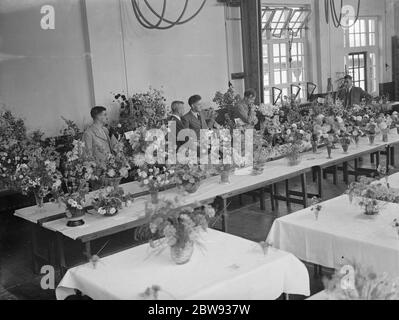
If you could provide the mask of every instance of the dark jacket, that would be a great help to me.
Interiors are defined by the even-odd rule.
[[[186,128],[184,124],[182,119],[180,119],[173,115],[170,115],[169,119],[168,117],[168,122],[175,122],[176,124],[176,134],[177,134],[182,130]]]
[[[346,89],[340,91],[338,95],[339,99],[343,101],[344,105],[344,107],[347,107],[355,105],[360,105],[360,104],[364,98],[368,101],[372,99],[370,95],[361,88],[357,87],[352,87],[352,88],[349,94]]]
[[[201,111],[200,114],[200,119],[197,118],[192,111],[189,111],[184,117],[183,115],[182,121],[185,127],[186,128],[194,130],[196,133],[199,140],[200,138],[200,130],[203,129],[208,129],[208,126],[204,115]]]

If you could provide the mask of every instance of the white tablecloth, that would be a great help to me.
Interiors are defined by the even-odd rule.
[[[240,238],[209,229],[208,233],[203,233],[204,249],[196,247],[192,259],[188,264],[179,266],[172,262],[168,248],[159,255],[151,255],[148,244],[131,249],[103,258],[94,269],[92,263],[79,266],[68,271],[56,290],[57,299],[63,299],[74,293],[74,289],[78,289],[84,294],[96,300],[116,299],[127,300],[143,299],[140,295],[149,287],[156,285],[160,286],[166,293],[160,293],[160,299],[227,300],[237,300],[276,299],[283,293],[304,295],[309,297],[309,276],[306,267],[292,255],[272,248],[266,256],[259,244]]]
[[[317,222],[313,213],[309,208],[276,220],[273,225],[267,240],[272,243],[274,247],[292,253],[301,260],[330,268],[337,268],[346,262],[353,261],[361,264],[365,267],[373,267],[376,272],[381,273],[385,272],[394,277],[399,275],[399,238],[392,225],[393,219],[399,219],[399,204],[384,204],[380,215],[372,217],[365,216],[358,205],[349,203],[349,197],[345,195],[322,203],[323,208]]]

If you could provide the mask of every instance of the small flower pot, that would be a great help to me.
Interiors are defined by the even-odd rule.
[[[252,172],[252,174],[256,176],[262,174],[264,171],[264,164],[254,164]]]
[[[348,153],[349,148],[349,144],[345,143],[343,145],[342,143],[342,148],[344,152],[344,153]]]
[[[34,195],[37,207],[41,209],[42,207],[43,209],[44,203],[44,197],[39,194],[39,192],[35,191],[34,190]]]
[[[150,191],[151,203],[154,204],[158,204],[159,200],[159,192],[157,191]]]
[[[368,216],[375,216],[379,214],[379,208],[374,205],[366,205],[364,209],[364,214]]]
[[[81,210],[69,208],[67,211],[66,215],[67,217],[67,227],[76,227],[84,225],[85,223],[83,219],[85,212],[84,210]]]
[[[230,170],[226,170],[221,172],[221,184],[230,184]]]
[[[287,161],[289,166],[295,166],[299,165],[301,161],[301,157],[299,153],[296,153],[291,155],[291,154],[286,157]]]
[[[328,159],[332,159],[332,146],[327,146]]]
[[[375,134],[369,134],[368,136],[370,146],[371,145],[373,145],[375,141]]]
[[[192,256],[194,249],[194,243],[191,241],[189,241],[185,243],[183,247],[182,246],[178,246],[176,245],[171,247],[171,257],[174,262],[178,265],[182,265],[188,263],[190,260]]]
[[[314,140],[312,143],[312,151],[315,155],[316,154],[318,150],[318,146],[316,142]]]
[[[197,192],[200,186],[200,182],[196,182],[194,183],[187,183],[183,184],[183,187],[184,191],[189,192],[187,193],[193,194]]]

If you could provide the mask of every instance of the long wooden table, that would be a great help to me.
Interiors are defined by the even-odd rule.
[[[264,190],[271,186],[272,201],[285,200],[289,206],[293,200],[291,196],[301,197],[300,202],[307,208],[308,198],[313,197],[307,190],[306,174],[314,170],[318,170],[318,195],[321,199],[323,195],[321,169],[356,159],[365,155],[382,152],[399,143],[399,134],[390,134],[388,143],[381,143],[376,139],[376,144],[370,146],[366,137],[362,138],[358,147],[351,146],[347,154],[340,150],[333,150],[332,159],[327,159],[327,151],[323,150],[316,154],[309,152],[303,154],[301,163],[297,166],[288,166],[285,158],[267,163],[264,172],[257,176],[251,175],[251,168],[238,170],[235,175],[231,177],[231,183],[227,185],[220,185],[220,177],[213,177],[206,180],[202,183],[200,189],[194,194],[184,197],[186,204],[197,203],[211,203],[219,196],[223,201],[223,230],[227,232],[227,221],[228,217],[227,208],[227,199],[239,195],[256,190]],[[102,217],[95,215],[86,215],[84,226],[73,228],[66,227],[66,220],[64,216],[64,208],[51,204],[46,204],[43,211],[39,211],[34,207],[27,208],[16,211],[15,215],[32,223],[34,228],[42,228],[56,235],[60,266],[67,269],[63,241],[65,237],[80,242],[85,246],[85,256],[91,256],[91,241],[98,239],[147,224],[149,220],[145,217],[144,210],[145,202],[149,200],[149,196],[139,196],[136,200],[133,207],[124,209],[116,217]],[[289,191],[288,180],[301,176],[302,191]],[[137,183],[122,185],[127,192],[136,193],[142,192]],[[286,181],[286,197],[277,194],[277,183]],[[160,197],[175,197],[178,191],[173,189],[160,193]]]

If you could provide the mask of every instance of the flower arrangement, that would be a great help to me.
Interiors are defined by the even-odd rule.
[[[215,218],[215,210],[210,206],[201,206],[197,204],[187,206],[182,203],[182,198],[177,197],[171,200],[161,200],[155,205],[148,202],[146,206],[146,215],[151,219],[150,228],[155,240],[150,241],[151,248],[159,248],[162,250],[168,246],[171,248],[171,255],[173,260],[178,264],[183,264],[189,261],[193,252],[193,248],[194,244],[201,244],[200,237],[200,232],[207,230],[209,219]]]
[[[365,177],[360,177],[359,182],[355,182],[350,185],[346,193],[348,194],[351,204],[357,198],[358,205],[363,208],[366,215],[377,215],[380,211],[383,205],[382,201],[386,202],[399,203],[399,192],[379,182],[374,179]]]
[[[322,207],[321,203],[321,199],[314,197],[312,200],[311,207],[311,211],[314,213],[316,221],[318,220],[319,216],[320,213],[323,207]]]
[[[123,143],[119,142],[114,147],[113,153],[108,154],[103,168],[102,169],[102,179],[105,186],[113,186],[117,187],[119,185],[122,178],[127,178],[129,175],[129,171],[131,168],[129,158],[125,155],[124,151],[124,147]]]
[[[159,128],[165,120],[167,111],[165,98],[162,91],[154,88],[150,87],[148,91],[143,93],[136,93],[130,98],[123,94],[114,94],[115,101],[119,102],[121,108],[120,115],[120,125],[123,132],[133,131],[141,127],[152,128]]]
[[[174,177],[173,181],[177,184],[177,186],[181,188],[185,191],[189,193],[195,193],[198,189],[200,185],[201,180],[202,180],[209,176],[209,172],[206,166],[197,164],[199,163],[194,163],[178,164],[173,167]]]
[[[164,166],[153,166],[147,165],[137,170],[138,181],[140,182],[142,187],[148,188],[151,195],[152,202],[157,204],[158,200],[158,192],[163,188],[167,187],[173,183],[174,175],[175,171],[171,168],[168,168]]]
[[[288,160],[288,165],[293,166],[300,164],[301,154],[305,149],[304,144],[304,140],[305,132],[302,130],[298,130],[298,126],[294,123],[291,128],[287,129],[285,132],[285,140],[287,143],[285,146],[285,155]]]
[[[133,195],[129,194],[125,194],[124,190],[120,187],[116,188],[108,187],[99,192],[98,196],[92,201],[92,205],[94,208],[97,214],[104,216],[114,216],[122,209],[124,205],[130,208],[134,200]]]
[[[27,159],[23,154],[24,147],[27,138],[25,125],[23,120],[14,116],[10,111],[5,110],[0,112],[0,188],[9,189],[16,189],[17,187],[15,183],[15,173],[18,165],[27,161]]]
[[[364,131],[367,135],[369,140],[370,145],[374,144],[375,138],[377,132],[377,128],[378,128],[377,124],[373,118],[366,124]]]
[[[397,133],[399,134],[399,113],[396,111],[394,111],[391,116],[392,121],[392,125],[397,129]]]
[[[382,135],[382,138],[383,142],[388,142],[388,135],[392,124],[392,120],[391,117],[385,117],[384,115],[380,115],[377,120],[377,124],[380,131]]]
[[[59,198],[66,206],[66,216],[68,220],[68,226],[72,227],[81,225],[85,222],[81,218],[84,216],[85,212],[84,212],[86,204],[86,197],[89,192],[89,182],[91,181],[98,180],[96,162],[87,155],[84,142],[77,140],[72,141],[73,149],[66,154],[66,159],[64,163],[64,184],[66,192],[62,194]]]
[[[23,194],[26,195],[32,192],[35,196],[36,202],[39,207],[43,206],[43,198],[52,192],[57,193],[62,183],[62,176],[58,169],[59,161],[59,153],[55,151],[54,141],[51,141],[46,147],[43,141],[43,143],[32,142],[26,144],[22,158],[27,160],[24,163],[18,164],[15,174],[15,179]]]
[[[371,269],[362,268],[359,264],[351,264],[350,269],[352,270],[342,269],[334,274],[331,279],[325,278],[323,282],[327,293],[330,299],[339,300],[372,300],[376,301],[381,300],[399,300],[399,279],[390,279],[388,275],[384,275],[380,276]],[[348,282],[348,272],[354,272],[351,276],[353,280]]]
[[[338,138],[343,149],[344,153],[347,153],[350,145],[351,143],[351,134],[346,130],[341,130],[339,134],[338,133]]]

